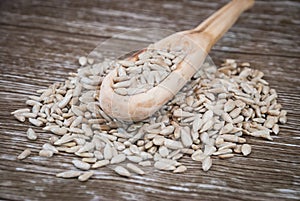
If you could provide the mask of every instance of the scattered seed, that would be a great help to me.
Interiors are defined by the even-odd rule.
[[[98,161],[92,165],[92,168],[97,168],[105,166],[109,164],[109,160],[102,160]]]
[[[121,154],[117,155],[112,158],[110,163],[113,164],[121,163],[122,162],[126,160],[126,158],[125,154]]]
[[[244,156],[246,156],[250,154],[251,152],[251,146],[248,144],[243,144],[241,147],[241,151]]]
[[[44,157],[48,157],[49,158],[53,156],[53,152],[51,150],[47,150],[44,149],[40,150],[39,155],[39,156]]]
[[[97,158],[82,158],[82,161],[88,163],[95,163],[97,160]]]
[[[208,156],[206,155],[201,151],[203,150],[198,150],[194,152],[191,156],[192,160],[198,161],[202,161]]]
[[[85,66],[87,64],[88,60],[87,58],[82,56],[83,57],[80,57],[78,61],[81,66]]]
[[[85,162],[78,160],[73,160],[72,162],[75,167],[80,169],[83,170],[89,170],[91,166],[91,165]]]
[[[182,173],[186,171],[187,170],[186,166],[180,165],[182,166],[177,167],[173,172],[174,173]]]
[[[140,175],[144,175],[146,173],[144,171],[137,166],[131,163],[127,163],[126,167],[130,170]]]
[[[39,120],[31,118],[29,118],[29,122],[35,126],[39,127],[43,125],[43,122]]]
[[[18,113],[17,113],[15,114],[14,115],[14,116],[18,121],[23,122],[25,121],[25,116],[22,115]]]
[[[272,129],[273,133],[277,135],[279,132],[279,125],[277,124],[275,124]]]
[[[114,170],[116,173],[122,176],[129,177],[131,176],[130,172],[128,170],[121,166],[117,166]]]
[[[132,162],[138,163],[142,161],[143,160],[142,157],[138,156],[127,156],[127,159]]]
[[[17,156],[17,159],[22,160],[26,158],[31,154],[31,150],[27,148],[28,149],[25,149],[22,153]]]
[[[59,153],[57,149],[52,145],[48,143],[46,143],[41,147],[45,150],[48,150],[56,154]]]
[[[207,171],[211,168],[212,164],[212,159],[210,157],[206,157],[203,161],[202,163],[202,167],[203,171]]]
[[[30,109],[28,108],[24,108],[16,110],[12,112],[10,113],[12,114],[19,114],[26,113],[30,112]]]
[[[140,165],[144,167],[153,165],[151,163],[151,161],[142,161],[138,163]]]
[[[154,163],[154,167],[160,170],[175,170],[176,168],[175,166],[169,163],[161,161],[157,161]]]
[[[68,131],[66,128],[62,127],[63,128],[57,127],[53,127],[49,129],[51,130],[50,131],[55,134],[58,135],[65,135]]]
[[[77,176],[81,175],[82,172],[78,171],[77,171],[69,170],[71,171],[67,171],[56,174],[56,177],[66,178],[70,178],[79,177]]]
[[[33,129],[31,128],[30,127],[27,131],[27,138],[31,140],[36,140],[37,139],[37,135]]]
[[[225,159],[231,158],[234,157],[234,154],[230,154],[232,153],[228,154],[224,154],[218,155],[218,158]]]
[[[84,182],[82,181],[86,181],[93,176],[94,172],[93,171],[89,171],[84,173],[78,177],[78,180]]]

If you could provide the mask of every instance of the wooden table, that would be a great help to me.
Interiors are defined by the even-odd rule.
[[[148,174],[142,177],[136,176],[129,179],[119,177],[108,168],[100,169],[93,178],[85,183],[72,179],[62,179],[54,177],[56,173],[72,167],[70,163],[72,156],[65,154],[59,154],[49,160],[37,156],[38,151],[51,135],[39,130],[40,138],[33,142],[26,139],[25,132],[30,125],[17,122],[9,113],[16,109],[25,107],[26,96],[35,94],[36,90],[47,86],[56,81],[64,81],[69,72],[75,72],[78,67],[77,61],[78,57],[89,53],[100,43],[117,34],[139,28],[147,28],[166,29],[172,32],[192,28],[228,1],[177,1],[173,0],[167,1],[152,0],[144,1],[122,0],[106,1],[54,0],[50,1],[36,0],[9,1],[1,0],[0,5],[0,144],[0,199],[9,200],[181,200],[300,200],[300,134],[299,130],[300,120],[300,16],[300,1],[257,1],[255,7],[244,14],[236,24],[216,45],[210,54],[216,64],[220,64],[223,59],[229,58],[251,62],[253,67],[263,71],[266,79],[279,95],[278,100],[288,112],[288,123],[282,126],[279,135],[275,137],[273,142],[250,138],[246,139],[253,145],[253,153],[248,157],[237,157],[226,160],[215,160],[212,169],[208,172],[202,172],[200,165],[185,157],[182,162],[188,165],[188,171],[180,175],[148,169]],[[21,162],[15,158],[26,146],[34,150],[34,156]],[[134,42],[142,44],[142,41],[130,38]],[[126,41],[126,37],[120,40]]]

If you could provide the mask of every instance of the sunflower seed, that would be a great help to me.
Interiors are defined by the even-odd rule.
[[[251,152],[251,146],[248,144],[243,144],[241,147],[241,151],[244,156],[246,156],[250,154]]]
[[[233,129],[234,128],[232,123],[230,123],[226,124],[220,131],[220,134],[230,133]]]
[[[140,151],[138,147],[135,145],[130,145],[129,150],[130,148],[130,150],[133,154],[140,155]]]
[[[118,62],[118,63],[125,67],[127,67],[134,66],[134,62],[133,61],[121,60],[119,61]]]
[[[56,177],[67,178],[72,178],[77,177],[82,174],[81,173],[80,171],[76,171],[70,170],[71,171],[67,171],[56,174]]]
[[[62,127],[63,128],[57,127],[53,127],[49,129],[51,130],[50,131],[55,134],[58,135],[65,135],[68,131],[66,128]]]
[[[203,150],[198,150],[194,152],[191,156],[192,160],[198,161],[202,161],[208,156],[206,155],[201,151]]]
[[[31,154],[31,150],[27,148],[28,149],[25,149],[22,153],[17,156],[17,159],[22,160],[26,158]]]
[[[275,124],[272,129],[273,133],[277,135],[279,132],[279,125],[277,124]]]
[[[189,127],[185,127],[181,129],[181,141],[184,147],[190,147],[192,145],[193,141],[190,134],[190,130]]]
[[[114,170],[116,173],[122,176],[129,177],[131,176],[131,174],[128,170],[121,166],[117,166]]]
[[[58,150],[52,145],[48,143],[46,143],[41,147],[45,150],[48,150],[56,154],[58,153]]]
[[[112,158],[110,163],[113,164],[121,163],[122,162],[126,160],[126,158],[125,154],[121,154],[117,155]]]
[[[225,159],[231,158],[234,157],[234,154],[228,153],[230,154],[224,154],[218,155],[218,158]]]
[[[30,109],[28,108],[22,108],[24,109],[19,109],[12,112],[10,113],[13,114],[19,114],[26,113],[30,112]]]
[[[94,172],[92,171],[88,171],[90,172],[86,172],[84,173],[78,177],[78,180],[84,182],[82,181],[86,181],[93,176]]]
[[[273,116],[267,116],[267,118],[265,122],[264,123],[264,127],[268,128],[272,128],[275,124],[276,122],[277,124],[277,118]]]
[[[173,112],[173,114],[176,118],[177,117],[191,117],[195,115],[192,113],[186,112],[180,109],[176,110]]]
[[[231,117],[233,119],[237,117],[238,117],[238,116],[241,112],[242,109],[240,108],[236,108],[229,113],[229,114]]]
[[[138,163],[142,161],[143,160],[142,157],[138,156],[127,156],[127,159],[132,162]]]
[[[162,136],[157,136],[153,138],[153,143],[154,145],[158,145],[159,146],[164,144],[166,139]]]
[[[58,103],[58,107],[60,108],[64,108],[70,101],[73,95],[71,92],[69,93]]]
[[[105,166],[109,164],[109,160],[102,160],[98,161],[92,165],[92,168],[97,168]]]
[[[89,170],[91,166],[91,165],[85,162],[78,160],[73,160],[72,162],[75,167],[82,170]]]
[[[164,144],[167,148],[172,149],[179,149],[183,148],[183,146],[181,142],[176,141],[168,139],[165,139],[164,142]]]
[[[82,161],[88,163],[95,163],[97,160],[97,158],[82,158]]]
[[[146,173],[144,171],[137,166],[131,163],[127,163],[126,167],[130,170],[140,175],[144,175]]]
[[[282,116],[279,118],[279,122],[283,124],[285,124],[287,121],[287,117],[286,116]]]
[[[51,150],[47,150],[44,149],[40,150],[39,155],[39,156],[44,157],[48,157],[49,158],[53,156],[53,152]]]
[[[144,167],[153,165],[151,163],[151,161],[142,161],[138,163],[139,165]]]
[[[35,126],[39,127],[43,125],[43,122],[39,120],[31,118],[29,118],[29,122]]]
[[[211,129],[213,126],[214,122],[211,118],[211,120],[208,120],[202,127],[200,131],[200,133],[204,132]]]
[[[206,157],[203,161],[202,163],[202,167],[203,171],[207,171],[211,168],[212,164],[212,159],[210,157]]]
[[[228,103],[225,103],[224,107],[224,111],[227,112],[228,112],[232,111],[235,107],[235,102],[232,100],[230,99],[226,102]]]
[[[223,150],[218,150],[218,151],[213,153],[212,155],[217,155],[215,156],[221,155],[228,154],[232,153],[232,149],[221,149]]]
[[[32,106],[37,105],[41,106],[43,104],[39,102],[34,100],[27,100],[26,103],[27,105]]]
[[[174,129],[175,129],[174,126],[168,126],[166,127],[160,131],[160,134],[165,135],[167,135],[173,133]]]
[[[27,138],[31,140],[36,140],[37,139],[37,135],[33,129],[31,128],[30,127],[27,131]]]
[[[88,60],[87,59],[87,58],[82,56],[82,57],[79,58],[78,61],[81,66],[85,66],[86,65]]]
[[[25,121],[25,116],[24,116],[20,114],[16,113],[15,115],[14,113],[14,116],[18,121],[23,122]]]
[[[95,157],[99,160],[102,160],[104,157],[102,153],[103,152],[101,152],[97,150],[95,151],[93,152]],[[96,148],[97,149],[97,145]]]
[[[159,147],[159,151],[158,149],[160,155],[163,157],[167,157],[169,155],[169,151],[167,147],[163,146]]]
[[[154,163],[154,167],[157,169],[162,170],[175,170],[176,168],[175,166],[169,163],[161,161],[157,161]]]

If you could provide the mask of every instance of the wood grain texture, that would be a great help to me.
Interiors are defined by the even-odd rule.
[[[63,170],[73,168],[71,164],[72,156],[65,154],[59,154],[48,160],[36,156],[43,143],[45,143],[51,135],[36,129],[40,136],[36,142],[28,141],[25,136],[29,124],[18,123],[9,113],[16,109],[25,107],[26,96],[35,94],[35,90],[45,87],[56,81],[64,81],[69,72],[75,72],[78,67],[77,58],[90,52],[100,43],[117,34],[140,28],[150,28],[165,29],[173,32],[192,28],[228,1],[161,1],[157,0],[141,1],[126,0],[100,1],[62,1],[58,0],[46,1],[38,0],[10,1],[2,0],[0,4],[0,150],[0,199],[7,200],[180,200],[300,200],[300,134],[299,130],[300,120],[300,30],[299,1],[258,1],[251,10],[243,14],[236,24],[216,45],[210,54],[216,64],[220,64],[223,59],[232,58],[242,61],[250,61],[254,68],[264,71],[266,79],[279,95],[278,100],[288,112],[288,123],[282,126],[279,135],[275,137],[273,142],[257,139],[247,138],[248,142],[253,145],[253,153],[247,158],[241,156],[226,160],[214,160],[212,169],[206,173],[202,171],[200,165],[186,157],[181,161],[188,166],[188,171],[180,175],[154,170],[150,168],[146,169],[148,174],[142,177],[136,176],[129,179],[118,177],[109,167],[98,170],[92,179],[85,183],[76,180],[55,178],[55,174]],[[25,147],[29,147],[34,151],[33,156],[21,162],[15,158]],[[146,41],[139,38],[129,37],[133,44],[144,45]],[[119,39],[121,44],[127,38]]]

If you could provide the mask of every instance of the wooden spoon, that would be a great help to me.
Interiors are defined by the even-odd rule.
[[[113,78],[117,76],[117,71],[115,70],[111,71],[104,79],[100,91],[100,105],[105,113],[114,118],[125,121],[137,121],[145,119],[153,114],[166,103],[175,96],[178,91],[184,86],[199,69],[203,63],[209,51],[212,47],[236,21],[241,13],[249,8],[254,4],[254,0],[233,0],[212,15],[197,27],[194,29],[175,33],[155,43],[153,47],[157,50],[181,46],[184,50],[186,54],[185,58],[179,65],[176,70],[172,71],[159,85],[143,93],[129,96],[123,96],[115,93],[112,87],[113,83]],[[137,55],[133,57],[128,58],[128,60],[135,60]]]

